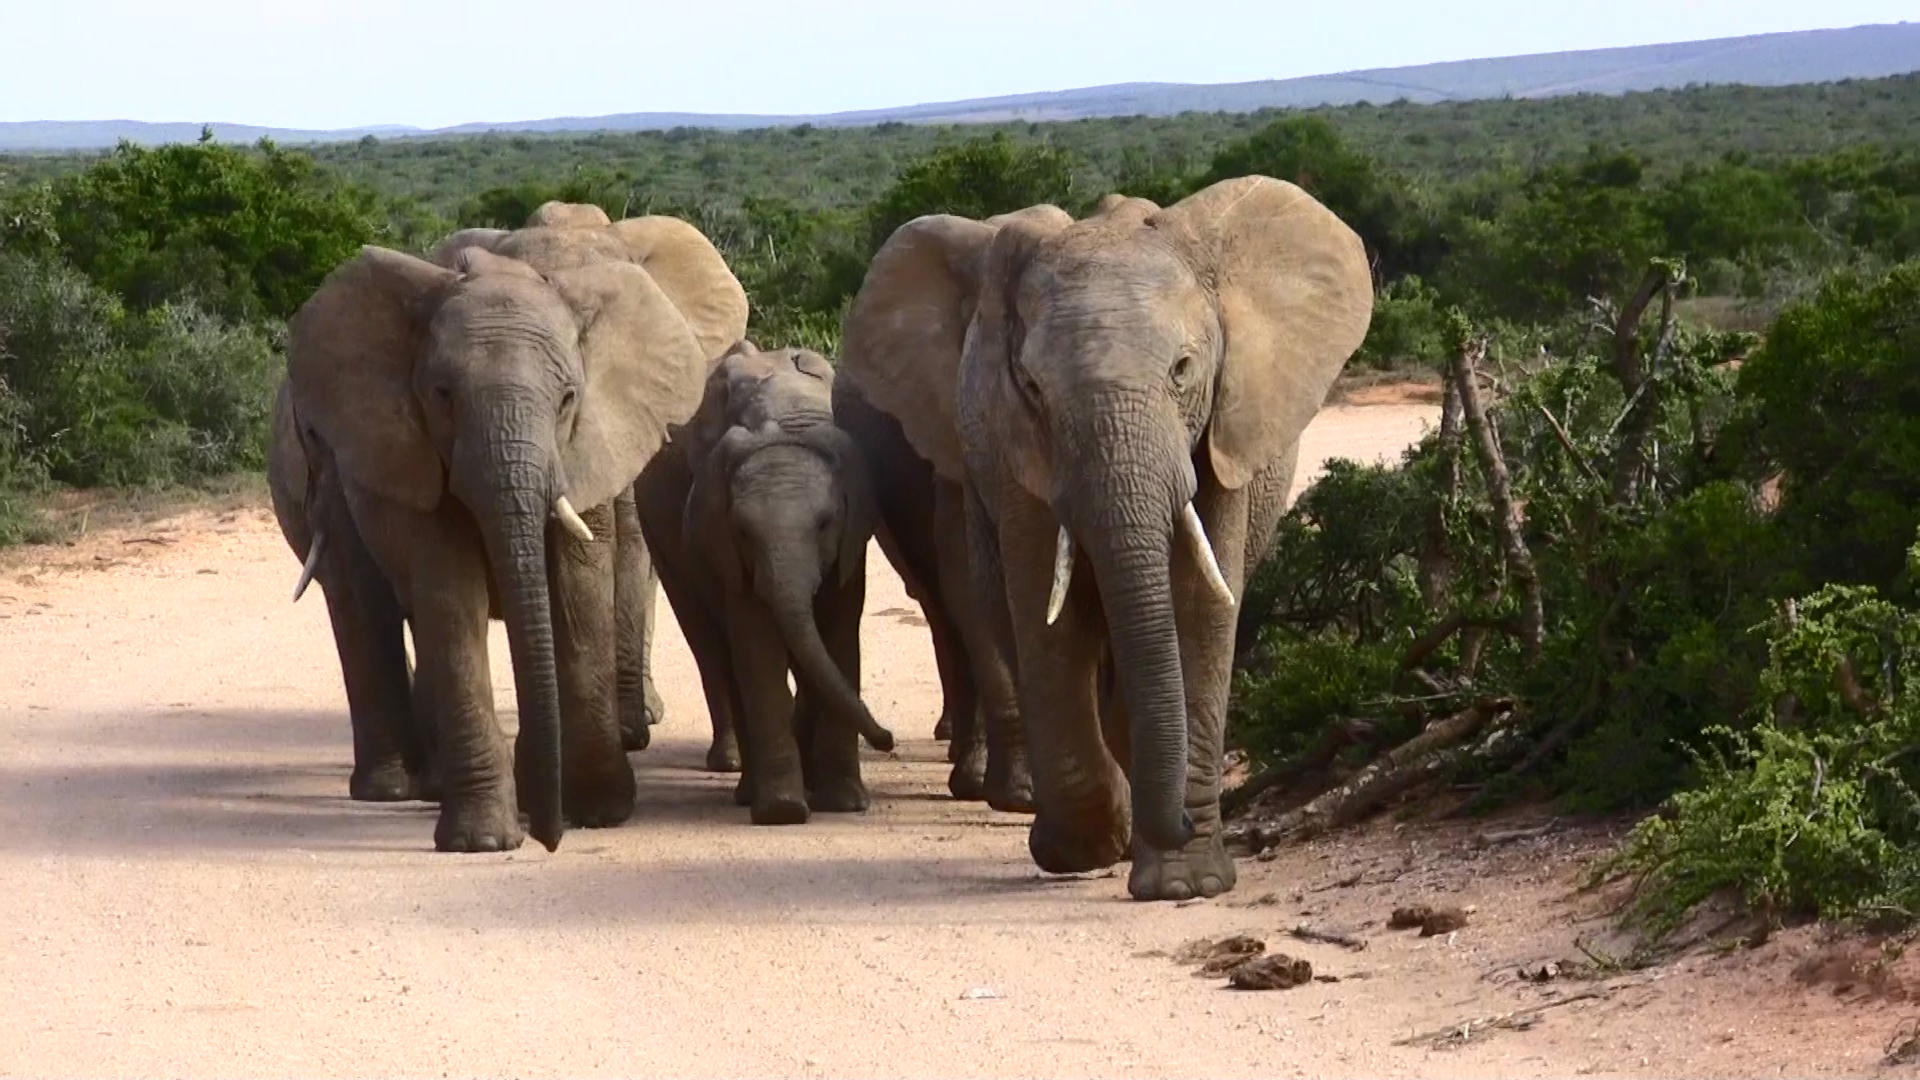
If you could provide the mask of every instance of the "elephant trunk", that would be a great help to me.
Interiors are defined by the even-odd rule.
[[[891,732],[877,722],[824,644],[814,612],[814,603],[823,575],[817,560],[805,560],[802,566],[783,564],[776,567],[764,558],[755,569],[755,589],[768,606],[785,643],[797,677],[814,693],[821,697],[825,708],[858,731],[868,744],[881,752],[891,751],[896,743]]]
[[[1158,850],[1176,850],[1192,839],[1194,824],[1185,809],[1189,743],[1183,670],[1170,576],[1176,514],[1191,499],[1194,484],[1183,441],[1139,401],[1108,406],[1097,437],[1062,440],[1081,451],[1070,455],[1068,491],[1063,517],[1092,567],[1104,611],[1117,685],[1128,714],[1131,799],[1136,833]],[[1110,419],[1132,417],[1116,429]]]
[[[476,462],[454,470],[456,489],[480,523],[507,630],[521,731],[516,747],[516,773],[522,803],[529,815],[529,834],[551,851],[557,848],[564,831],[561,797],[561,733],[559,696],[547,568],[547,526],[555,495],[554,450],[541,442],[508,436],[491,437],[475,448]]]

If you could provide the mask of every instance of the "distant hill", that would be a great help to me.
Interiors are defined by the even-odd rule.
[[[1533,98],[1583,93],[1610,94],[1710,84],[1784,85],[1882,77],[1920,71],[1920,23],[1905,22],[1688,42],[1462,61],[1275,80],[1220,84],[1134,83],[821,115],[634,113],[507,122],[479,122],[432,130],[394,126],[318,131],[211,123],[216,139],[247,143],[266,136],[285,143],[339,142],[363,138],[515,132],[637,131],[684,127],[731,129],[792,125],[853,126],[895,122],[926,124],[1055,121],[1134,115],[1165,116],[1188,112],[1248,112],[1260,109],[1406,100],[1421,103],[1506,97]],[[0,123],[0,152],[71,150],[111,146],[121,139],[147,144],[198,139],[202,124],[107,121]]]

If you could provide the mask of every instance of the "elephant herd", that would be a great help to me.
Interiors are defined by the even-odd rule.
[[[625,753],[644,748],[661,710],[649,667],[655,587],[663,588],[698,665],[713,733],[707,768],[742,773],[735,797],[758,825],[866,809],[859,744],[890,750],[895,737],[861,700],[859,629],[872,538],[925,611],[945,698],[937,735],[948,738],[953,796],[1032,814],[1030,854],[1047,872],[1091,871],[1130,857],[1129,892],[1138,899],[1182,899],[1231,889],[1235,868],[1221,841],[1220,784],[1237,596],[1267,546],[1291,486],[1299,439],[1370,323],[1372,282],[1360,239],[1330,211],[1290,183],[1242,176],[1165,207],[1115,194],[1080,221],[1049,205],[977,221],[937,214],[903,224],[878,251],[845,318],[838,367],[814,352],[747,342],[748,298],[719,253],[693,226],[667,216],[612,221],[596,207],[547,203],[520,230],[462,230],[424,259],[372,246],[334,270],[293,318],[268,459],[273,504],[285,538],[326,600],[353,723],[355,799],[438,799],[435,846],[444,852],[510,850],[528,833],[552,850],[567,826],[611,826],[631,816],[636,783]],[[496,722],[486,637],[490,617],[506,622],[520,726],[510,749]]]

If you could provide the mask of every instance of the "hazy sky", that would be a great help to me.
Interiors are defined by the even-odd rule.
[[[0,120],[65,119],[214,120],[312,128],[398,123],[424,126],[636,111],[811,113],[1131,81],[1220,82],[1298,76],[1370,67],[1896,21],[1920,14],[1914,0],[1519,0],[1299,2],[1292,0],[979,0],[933,5],[901,0],[681,0],[671,3],[572,0],[19,0],[0,20]]]

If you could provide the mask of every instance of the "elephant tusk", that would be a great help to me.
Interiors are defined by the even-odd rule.
[[[576,512],[566,497],[562,495],[557,498],[554,504],[554,513],[566,530],[583,542],[591,544],[594,540],[594,536],[590,528]]]
[[[314,536],[306,559],[292,595],[292,601],[296,603],[300,600],[316,574],[327,535],[322,531],[317,531]]]
[[[1218,563],[1214,550],[1195,507],[1190,501],[1185,507],[1181,516],[1181,529],[1195,545],[1202,570],[1210,587],[1225,604],[1232,606],[1235,602],[1233,594]]]
[[[1050,626],[1055,624],[1063,609],[1071,582],[1074,559],[1074,553],[1072,541],[1066,528],[1061,526],[1058,533],[1053,576],[1045,623]]]

